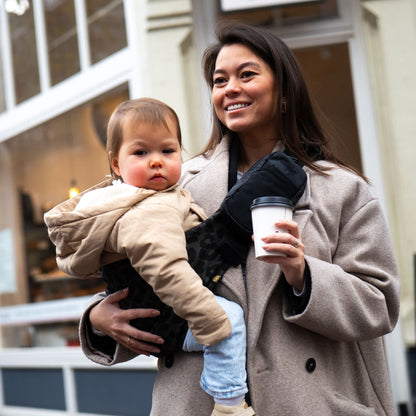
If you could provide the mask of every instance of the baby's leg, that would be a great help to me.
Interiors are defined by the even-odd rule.
[[[198,344],[189,329],[182,348],[185,351],[200,351],[204,352],[204,365],[201,377],[201,386],[208,394],[212,396],[216,402],[231,406],[241,402],[244,398],[246,392],[248,391],[246,381],[246,331],[243,312],[239,305],[220,297],[216,296],[216,298],[227,314],[232,325],[232,329],[230,335],[222,341],[212,346],[206,346]]]

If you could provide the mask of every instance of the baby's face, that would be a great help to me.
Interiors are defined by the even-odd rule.
[[[181,150],[176,131],[176,127],[173,121],[168,120],[168,129],[162,125],[154,125],[146,123],[126,123],[123,128],[123,140],[118,155],[112,159],[112,168],[117,175],[121,177],[124,182],[133,186],[156,190],[158,191],[163,190],[177,183],[180,178],[181,172]]]

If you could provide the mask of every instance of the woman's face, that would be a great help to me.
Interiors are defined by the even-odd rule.
[[[223,47],[217,57],[213,79],[212,99],[215,111],[221,122],[229,129],[239,134],[240,138],[253,138],[259,136],[265,139],[276,138],[277,134],[277,95],[275,77],[269,65],[245,46],[241,44],[231,44]]]

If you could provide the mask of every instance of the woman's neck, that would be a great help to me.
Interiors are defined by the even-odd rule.
[[[271,153],[276,145],[277,141],[276,139],[271,139],[259,141],[242,141],[240,138],[241,148],[238,167],[241,172],[245,172],[256,162],[263,157]]]

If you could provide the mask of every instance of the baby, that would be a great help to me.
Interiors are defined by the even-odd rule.
[[[181,175],[181,133],[178,118],[174,110],[160,101],[148,98],[125,101],[117,107],[109,121],[107,133],[107,152],[113,180],[109,179],[76,197],[61,204],[44,215],[52,242],[56,245],[58,266],[68,274],[85,277],[96,274],[101,267],[126,258],[145,281],[150,284],[161,301],[173,308],[176,314],[187,321],[189,328],[185,336],[182,347],[183,351],[202,351],[204,355],[204,366],[201,377],[201,387],[216,401],[212,416],[231,415],[255,415],[254,410],[245,403],[246,383],[246,332],[242,308],[235,303],[215,295],[203,285],[201,279],[187,262],[185,232],[207,218],[202,209],[195,204],[189,192],[179,187],[177,183]]]

